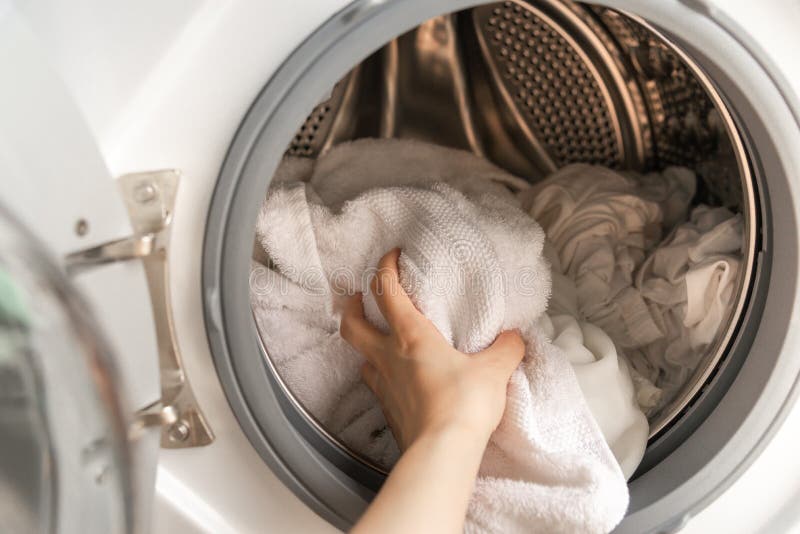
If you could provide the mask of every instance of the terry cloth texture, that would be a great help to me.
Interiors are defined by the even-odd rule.
[[[306,164],[285,162],[279,182],[271,189],[258,219],[257,236],[269,265],[255,263],[251,275],[253,308],[264,343],[284,381],[308,411],[348,446],[388,468],[399,454],[375,398],[358,377],[361,356],[339,337],[338,301],[346,294],[362,291],[367,318],[380,328],[387,328],[369,291],[369,277],[383,253],[399,246],[401,283],[414,302],[453,346],[467,353],[483,350],[502,330],[519,328],[526,342],[525,359],[509,380],[507,410],[485,453],[467,517],[467,532],[608,532],[623,518],[629,500],[625,478],[603,434],[621,444],[617,448],[639,463],[640,452],[630,445],[644,424],[642,443],[646,440],[646,422],[635,406],[630,378],[610,339],[597,327],[562,314],[551,318],[545,314],[550,290],[550,267],[543,256],[544,232],[521,208],[508,186],[517,187],[520,181],[469,153],[409,141],[366,140],[338,146],[309,169]],[[601,389],[581,391],[594,366],[597,378],[616,391],[610,400],[597,397]],[[587,403],[587,399],[622,406],[618,422],[600,416]],[[621,421],[628,417],[635,421],[627,426]]]

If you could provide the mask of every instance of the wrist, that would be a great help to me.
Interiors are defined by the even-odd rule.
[[[418,437],[417,441],[437,442],[442,441],[455,444],[460,447],[467,445],[473,446],[482,453],[486,446],[492,433],[485,425],[478,425],[468,421],[448,421],[448,422],[430,426],[423,431]]]

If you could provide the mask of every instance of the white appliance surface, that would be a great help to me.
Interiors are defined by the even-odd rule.
[[[218,170],[241,118],[272,72],[307,35],[343,6],[348,0],[306,0],[288,3],[274,1],[192,0],[126,2],[29,0],[16,7],[27,19],[80,107],[112,175],[163,168],[179,168],[184,174],[176,206],[170,259],[176,328],[190,382],[217,439],[212,445],[197,449],[161,450],[157,475],[153,531],[159,533],[336,532],[333,528],[309,509],[284,486],[255,453],[239,427],[225,399],[211,360],[203,327],[199,268],[206,211]],[[754,465],[721,497],[688,523],[685,532],[707,532],[713,528],[736,532],[800,530],[800,477],[800,458],[794,445],[800,434],[800,410],[796,409]],[[751,32],[800,94],[800,63],[796,59],[797,29],[800,25],[800,4],[793,0],[753,3],[747,0],[716,0],[730,16]]]
[[[777,532],[800,532],[800,457],[797,453],[797,443],[800,438],[800,405],[795,407],[775,436],[755,462],[726,492],[689,522],[682,532],[699,534],[721,530],[732,533]],[[714,0],[715,4],[751,35],[770,57],[771,61],[780,66],[784,76],[794,91],[796,99],[800,94],[800,63],[797,59],[797,45],[800,40],[796,31],[800,26],[800,3],[795,0],[772,0],[756,3],[749,0]]]

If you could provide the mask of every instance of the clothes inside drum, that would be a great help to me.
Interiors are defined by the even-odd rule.
[[[290,395],[326,435],[376,469],[387,470],[399,454],[374,400],[358,380],[359,358],[337,335],[336,311],[320,277],[296,278],[309,257],[333,258],[342,252],[315,240],[313,221],[324,207],[331,216],[347,210],[348,203],[377,188],[429,188],[434,182],[445,184],[472,203],[489,194],[525,214],[542,228],[541,254],[548,266],[550,294],[537,311],[537,332],[562,351],[572,367],[591,414],[627,479],[634,473],[648,441],[679,419],[722,358],[745,293],[751,226],[738,134],[717,93],[691,61],[650,27],[610,9],[565,1],[491,4],[433,19],[397,38],[350,71],[300,127],[276,173],[258,225],[251,282],[253,311],[267,356]],[[286,204],[286,191],[302,187],[302,204]],[[275,234],[298,247],[291,256],[277,244]],[[337,276],[332,259],[322,270],[329,284]],[[451,250],[469,257],[475,251],[454,244]],[[387,251],[375,250],[358,259],[364,262]],[[509,235],[514,235],[514,217],[508,216]]]

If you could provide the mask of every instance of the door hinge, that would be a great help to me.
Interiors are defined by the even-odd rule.
[[[130,431],[131,435],[137,435],[143,428],[156,425],[161,427],[161,446],[165,448],[186,448],[210,444],[214,439],[214,435],[199,407],[186,375],[175,334],[169,288],[168,252],[171,224],[180,174],[176,169],[155,171],[123,175],[117,179],[133,226],[134,235],[95,246],[67,255],[65,264],[68,274],[75,274],[85,269],[108,263],[138,259],[142,261],[147,279],[155,326],[159,357],[161,399],[137,412]]]

